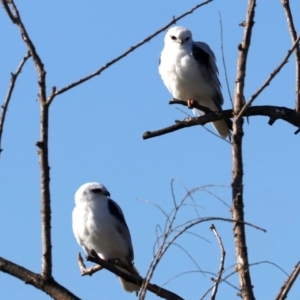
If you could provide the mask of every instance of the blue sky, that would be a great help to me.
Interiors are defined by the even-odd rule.
[[[135,295],[125,293],[114,275],[104,270],[90,277],[81,277],[76,260],[80,248],[76,242],[71,229],[71,215],[74,205],[74,195],[79,186],[90,181],[99,181],[109,189],[112,197],[123,209],[132,237],[135,253],[135,265],[144,276],[152,260],[157,224],[164,226],[165,218],[149,201],[155,202],[168,212],[172,209],[171,180],[175,178],[174,192],[179,202],[185,194],[183,184],[189,189],[209,185],[209,191],[231,206],[231,178],[232,166],[230,145],[200,127],[193,127],[145,141],[141,137],[145,131],[158,129],[173,124],[175,119],[183,119],[190,111],[182,107],[169,106],[170,95],[158,75],[158,58],[163,46],[164,32],[92,80],[56,98],[51,106],[49,142],[51,174],[53,267],[55,279],[82,299],[134,299]],[[60,88],[91,73],[164,25],[176,16],[196,5],[198,1],[94,1],[58,1],[44,2],[31,0],[26,2],[16,1],[24,23],[44,63],[47,74],[47,92],[54,86]],[[245,220],[266,229],[267,234],[247,226],[247,242],[250,262],[271,261],[289,273],[299,260],[300,246],[298,234],[300,224],[299,183],[298,177],[300,137],[294,134],[295,128],[279,120],[271,127],[265,117],[251,117],[249,124],[245,124],[244,153]],[[39,105],[37,101],[37,77],[33,63],[29,59],[18,79],[9,108],[4,131],[0,161],[0,234],[1,238],[0,255],[35,272],[41,271],[41,233],[39,168],[36,142],[39,138]],[[230,88],[233,94],[236,69],[237,47],[242,38],[243,28],[237,25],[245,19],[246,1],[214,1],[177,23],[192,30],[194,39],[207,42],[216,54],[225,101],[224,108],[230,108],[222,61],[219,16],[220,11],[223,22],[224,47]],[[256,10],[256,19],[247,70],[245,93],[246,100],[257,90],[283,58],[291,46],[291,41],[280,1],[259,1]],[[165,286],[185,299],[199,299],[212,285],[209,275],[203,275],[184,251],[174,245],[162,260],[151,282],[161,285],[182,272],[194,271],[173,280]],[[1,8],[0,13],[0,59],[1,69],[0,102],[5,97],[10,77],[27,51],[18,31]],[[187,235],[178,240],[178,244],[187,250],[204,272],[217,272],[220,258],[218,245],[209,228],[212,222],[205,222],[191,230],[203,238]],[[295,100],[295,62],[293,57],[265,91],[255,100],[254,105],[275,105],[293,108]],[[250,268],[256,299],[273,299],[286,279],[285,274],[271,264],[261,264]],[[49,299],[47,295],[6,274],[0,273],[0,286],[2,299]],[[202,191],[193,195],[201,217],[231,217],[229,208],[209,193]],[[232,271],[235,260],[232,224],[218,221],[214,223],[223,241],[227,254],[225,264],[228,274]],[[234,299],[237,291],[225,283],[219,286],[219,299]],[[193,207],[185,207],[177,220],[177,225],[196,216]],[[300,30],[300,3],[295,0],[291,2],[296,28]],[[299,279],[293,286],[289,299],[295,299],[300,293]],[[228,281],[238,287],[238,278],[234,274]],[[146,299],[158,299],[149,293]]]

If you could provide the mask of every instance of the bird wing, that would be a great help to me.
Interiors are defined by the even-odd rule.
[[[222,110],[221,106],[224,102],[220,87],[222,86],[218,78],[218,70],[215,59],[215,55],[211,49],[206,43],[202,42],[194,42],[192,46],[192,55],[196,61],[200,69],[201,73],[205,79],[207,81],[214,86],[216,93],[215,97],[213,99],[215,103],[219,110]]]
[[[130,233],[122,211],[118,204],[114,201],[112,199],[108,199],[108,209],[110,213],[119,223],[116,227],[117,230],[121,235],[124,239],[126,243],[128,251],[128,258],[130,265],[134,259],[134,254],[131,239]]]

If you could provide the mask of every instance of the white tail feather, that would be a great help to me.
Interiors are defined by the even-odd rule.
[[[127,281],[120,277],[118,277],[123,288],[128,292],[138,292],[140,289],[140,287],[132,283]],[[139,277],[140,276],[137,270],[134,266],[130,266],[131,272],[130,272],[127,270],[118,266],[115,266],[119,269],[125,273],[129,274],[130,275],[134,275]]]

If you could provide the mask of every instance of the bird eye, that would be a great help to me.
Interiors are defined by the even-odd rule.
[[[185,41],[189,41],[190,39],[190,37],[186,37],[185,40]]]
[[[93,193],[102,193],[102,189],[99,188],[96,188],[91,190]]]
[[[173,40],[174,40],[178,39],[174,36],[171,36],[172,41]]]

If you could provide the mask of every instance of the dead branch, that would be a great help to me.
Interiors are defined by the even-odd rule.
[[[224,248],[221,237],[219,235],[214,225],[212,224],[210,228],[214,234],[217,239],[219,246],[220,246],[221,256],[220,264],[218,272],[217,277],[214,281],[214,284],[211,297],[211,300],[215,300],[215,299],[217,292],[219,283],[221,282],[222,274],[224,270],[225,257],[226,253],[224,249]]]
[[[279,293],[276,297],[275,300],[282,300],[286,299],[287,296],[291,288],[298,276],[300,272],[300,262],[298,262],[291,274],[290,274],[288,278],[284,284],[281,288],[280,292]]]
[[[172,18],[172,20],[164,26],[152,34],[150,35],[140,42],[133,46],[132,46],[122,54],[108,62],[103,66],[93,73],[74,82],[56,91],[49,96],[48,103],[50,104],[56,96],[65,92],[89,80],[94,77],[99,75],[105,70],[135,50],[151,40],[156,36],[181,19],[188,15],[193,13],[194,11],[203,6],[213,1],[214,0],[207,0],[197,5],[188,11],[175,18]]]
[[[94,250],[91,250],[86,260],[96,263],[100,265],[104,268],[106,269],[129,282],[131,282],[141,287],[144,283],[144,279],[141,277],[138,278],[137,276],[131,275],[128,274],[115,267],[112,263],[108,262],[107,261],[100,258]],[[147,288],[149,291],[164,299],[177,300],[182,300],[184,299],[177,295],[172,292],[165,289],[156,285],[148,283]]]
[[[295,108],[298,113],[300,113],[300,53],[299,44],[294,50],[296,61],[296,99]],[[297,37],[297,33],[294,24],[292,14],[289,3],[289,0],[281,0],[282,4],[286,14],[287,22],[291,37],[293,43],[295,44]]]
[[[38,289],[43,291],[49,295],[54,299],[59,300],[81,300],[79,298],[58,283],[52,278],[46,278],[40,275],[32,272],[25,268],[12,262],[0,257],[0,270],[5,273],[9,274],[19,279],[24,282],[33,286]]]
[[[239,50],[237,64],[237,70],[234,100],[234,116],[233,127],[232,150],[233,162],[232,197],[232,219],[240,222],[235,223],[233,228],[234,234],[236,258],[242,299],[247,300],[254,300],[253,286],[252,286],[249,266],[247,249],[245,227],[243,223],[244,219],[243,183],[243,160],[242,155],[243,125],[243,118],[236,119],[244,104],[244,90],[246,71],[247,58],[250,45],[255,12],[256,0],[248,0],[247,14],[245,24],[244,35],[242,43],[239,46]]]
[[[202,116],[198,117],[187,118],[181,121],[175,121],[175,124],[164,128],[153,131],[148,131],[143,134],[143,139],[147,139],[152,138],[173,132],[181,129],[199,125],[203,125],[214,121],[226,118],[232,118],[234,113],[235,112],[231,109],[227,110],[223,110],[222,112],[209,112]],[[263,105],[265,106],[252,106],[248,108],[245,112],[243,116],[247,117],[254,116],[264,116],[269,117],[269,125],[273,125],[275,121],[280,119],[287,122],[292,125],[298,128],[300,127],[300,117],[295,110],[286,107]],[[186,101],[182,101],[176,100],[171,103],[186,105]]]
[[[44,69],[44,66],[40,57],[37,52],[33,43],[30,38],[24,25],[22,21],[18,10],[13,0],[10,1],[10,6],[5,0],[1,0],[2,3],[6,11],[13,23],[17,25],[20,31],[21,35],[21,36],[31,55],[36,67],[38,75],[39,95],[40,100],[46,101],[46,88],[45,79],[46,73]]]
[[[18,76],[21,72],[23,67],[27,60],[30,56],[30,52],[27,52],[27,53],[22,60],[19,65],[15,73],[11,73],[11,79],[6,97],[2,106],[2,113],[0,119],[0,155],[3,149],[1,148],[2,136],[4,125],[6,115],[10,100],[11,100],[12,93],[14,89],[15,83],[18,77]]]
[[[244,114],[247,109],[259,95],[270,83],[280,71],[285,64],[287,63],[290,56],[294,50],[298,48],[297,46],[298,46],[300,38],[300,35],[295,41],[293,46],[288,52],[284,59],[282,61],[274,70],[269,76],[268,78],[263,84],[251,97],[243,107],[236,118],[236,121],[238,121]]]
[[[41,211],[42,215],[42,270],[42,274],[45,279],[49,279],[52,278],[52,256],[51,233],[51,220],[50,177],[50,171],[48,155],[48,117],[49,107],[46,101],[46,72],[43,63],[32,42],[22,21],[17,8],[13,0],[8,4],[5,0],[1,0],[4,8],[14,24],[16,24],[20,31],[22,39],[27,47],[36,67],[38,78],[38,97],[40,104],[40,118],[41,122],[40,133],[40,140],[36,144],[39,148],[41,176],[41,197],[42,207]]]

